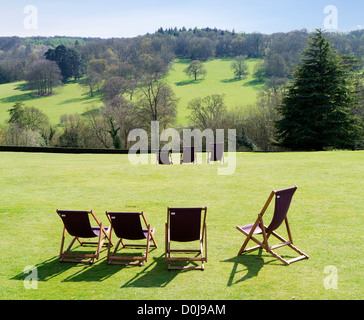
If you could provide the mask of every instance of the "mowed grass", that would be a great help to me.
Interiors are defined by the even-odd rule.
[[[191,164],[164,166],[152,164],[130,165],[127,155],[116,155],[17,153],[0,153],[1,196],[0,209],[0,226],[2,233],[0,240],[0,299],[153,299],[162,300],[217,299],[221,300],[282,299],[363,299],[364,284],[363,280],[364,170],[364,151],[335,151],[329,152],[275,153],[237,153],[237,166],[233,175],[218,175],[219,164]],[[94,265],[60,263],[58,257],[63,226],[55,211],[61,209],[84,210],[93,209],[103,223],[108,223],[104,210],[143,210],[152,226],[156,228],[156,237],[159,247],[152,250],[147,263],[143,267],[107,265],[105,247]],[[295,245],[311,257],[286,266],[265,252],[256,251],[240,256],[236,255],[245,237],[234,226],[253,223],[272,189],[285,188],[298,185],[289,213],[289,220]],[[168,271],[164,258],[164,243],[167,206],[207,206],[208,261],[204,270]],[[38,278],[37,289],[26,289],[24,281],[29,274],[23,271],[28,266],[37,266]],[[327,287],[331,282],[333,266],[337,271],[337,289]],[[282,248],[276,251],[287,258],[296,256],[295,252]],[[265,223],[269,223],[273,207],[266,214]],[[286,237],[286,232],[281,228],[278,233]]]
[[[185,74],[183,70],[189,66],[190,60],[186,59],[177,59],[166,77],[167,82],[171,85],[179,100],[177,117],[176,121],[176,125],[186,125],[190,123],[188,117],[191,111],[187,109],[188,102],[197,97],[204,97],[213,94],[225,94],[225,102],[228,108],[251,106],[255,104],[258,90],[263,88],[263,84],[258,82],[253,78],[254,66],[263,60],[259,59],[250,59],[246,60],[248,66],[249,74],[240,80],[234,76],[231,66],[233,59],[216,59],[209,61],[203,63],[207,72],[205,78],[198,78],[196,81]]]
[[[246,78],[239,80],[235,78],[230,67],[232,59],[215,59],[204,63],[207,73],[206,78],[195,81],[190,79],[183,71],[189,64],[191,60],[185,60],[177,59],[168,73],[165,78],[167,82],[172,88],[179,100],[177,108],[177,117],[174,126],[186,125],[190,123],[188,116],[190,112],[187,108],[188,102],[192,99],[198,97],[204,97],[213,93],[225,94],[225,101],[228,107],[253,105],[256,100],[257,90],[263,86],[255,81],[252,76],[254,65],[260,61],[259,59],[249,59],[247,62],[249,69],[249,74]],[[5,84],[0,85],[0,123],[9,120],[9,115],[8,111],[17,101],[22,101],[27,106],[32,106],[38,108],[48,115],[52,124],[59,124],[62,114],[72,114],[77,113],[83,115],[89,108],[94,109],[99,108],[104,105],[99,96],[91,97],[86,87],[72,81],[60,87],[54,88],[54,94],[50,96],[40,97],[35,96],[33,91],[28,90],[24,81]]]

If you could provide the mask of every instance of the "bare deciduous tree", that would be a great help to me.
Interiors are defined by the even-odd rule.
[[[56,63],[57,62],[46,60],[39,60],[30,64],[26,71],[26,79],[28,83],[29,88],[36,90],[39,95],[48,95],[53,92],[53,88],[61,84],[61,79],[62,79],[60,70]]]
[[[149,126],[151,121],[159,121],[161,128],[165,128],[173,122],[176,116],[177,107],[178,99],[172,89],[165,81],[158,79],[149,79],[140,87],[141,91],[141,97],[137,104],[138,112],[138,116],[141,120],[144,125]]]
[[[201,130],[207,129],[208,128],[214,130],[221,128],[224,128],[226,119],[227,108],[224,102],[224,95],[214,94],[202,98],[200,97],[192,100],[188,103],[188,109],[192,111],[189,117],[193,123],[199,126]]]

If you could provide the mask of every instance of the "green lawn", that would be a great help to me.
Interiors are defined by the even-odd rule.
[[[114,155],[18,153],[0,153],[1,196],[0,209],[0,226],[2,233],[0,240],[0,299],[155,299],[159,300],[198,299],[363,299],[363,247],[364,151],[334,151],[330,152],[276,153],[237,153],[237,168],[232,176],[217,175],[218,164],[211,164],[159,166],[154,164],[144,165],[130,165],[127,155]],[[143,267],[108,265],[106,261],[106,249],[102,251],[100,258],[94,265],[59,263],[58,258],[62,229],[62,223],[55,211],[58,209],[93,209],[103,223],[107,222],[104,210],[143,210],[152,226],[156,228],[156,239],[160,248],[151,251],[148,262]],[[241,256],[236,256],[244,238],[234,226],[254,222],[271,190],[293,186],[298,185],[289,213],[289,220],[295,245],[311,258],[286,266],[266,253],[257,251]],[[167,206],[207,206],[208,261],[204,270],[168,271],[164,258],[164,228]],[[37,289],[26,289],[24,267],[37,266],[39,280]],[[324,285],[328,265],[337,268],[337,289],[326,289]],[[293,256],[293,252],[277,249],[286,257]]]

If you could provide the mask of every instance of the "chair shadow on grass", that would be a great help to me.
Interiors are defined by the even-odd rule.
[[[173,272],[168,271],[166,262],[164,261],[164,254],[158,257],[149,257],[148,262],[142,266],[117,264],[113,265],[109,265],[105,258],[102,262],[87,266],[83,266],[75,273],[63,280],[64,282],[73,281],[102,281],[117,273],[127,269],[132,269],[134,276],[121,285],[121,288],[132,287],[146,288],[147,287],[164,287],[167,285],[178,275],[179,271]],[[156,249],[154,248],[149,251],[151,252]]]
[[[65,262],[60,262],[59,256],[55,256],[35,265],[38,281],[48,281],[57,277],[62,277],[62,273],[65,277],[59,281],[64,282],[101,282],[111,277],[115,274],[127,268],[132,268],[135,272],[133,277],[125,282],[121,287],[164,287],[174,279],[181,271],[174,270],[169,272],[164,258],[164,254],[158,257],[150,257],[147,263],[142,266],[126,265],[109,265],[106,259],[104,248],[100,253],[100,258],[94,264]],[[10,279],[23,281],[28,277],[29,273],[25,272],[21,272]],[[73,273],[68,275],[69,271]],[[151,253],[155,248],[150,250]]]
[[[60,275],[65,272],[69,269],[75,266],[75,265],[63,263],[65,264],[60,263],[59,258],[59,256],[55,256],[53,257],[48,259],[34,266],[36,268],[38,281],[47,281],[51,279]],[[27,277],[28,273],[24,272],[22,272],[11,278],[11,280],[23,280]]]
[[[181,272],[184,270],[178,270],[168,271],[167,265],[164,259],[164,253],[161,256],[153,258],[153,261],[148,261],[147,265],[142,269],[137,270],[136,275],[121,286],[122,288],[129,287],[141,287],[139,288],[148,287],[165,287]]]
[[[38,281],[48,281],[69,271],[72,270],[72,275],[67,276],[60,282],[79,281],[102,281],[108,278],[119,270],[113,269],[109,269],[107,266],[106,257],[104,257],[106,248],[102,248],[104,249],[100,253],[100,258],[94,264],[80,263],[64,262],[60,262],[60,259],[58,255],[48,259],[38,264],[34,265],[36,269]],[[10,279],[15,280],[25,280],[29,273],[25,272],[21,272]]]
[[[226,262],[233,263],[233,265],[227,285],[231,286],[240,282],[242,282],[258,276],[259,272],[264,265],[276,262],[277,260],[273,258],[273,259],[269,261],[265,261],[264,257],[262,255],[262,249],[259,249],[259,253],[252,253],[240,255],[234,257],[221,262]],[[234,281],[234,279],[239,276],[241,276],[240,278]],[[271,257],[269,254],[267,257]],[[245,268],[241,268],[242,265]]]

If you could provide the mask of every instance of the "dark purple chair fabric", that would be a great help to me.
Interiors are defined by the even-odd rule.
[[[247,233],[249,234],[254,225],[254,223],[253,223],[239,227],[242,229]],[[253,233],[254,234],[261,234],[262,232],[262,228],[261,230],[260,225],[256,226],[256,227]]]
[[[171,164],[169,156],[170,151],[159,151],[158,153],[157,151],[158,163],[161,164]]]
[[[291,203],[292,198],[297,188],[298,187],[291,187],[293,188],[284,189],[277,191],[275,195],[275,207],[273,217],[271,222],[267,229],[268,234],[269,233],[275,230],[281,225],[284,220],[286,216]]]
[[[222,159],[223,154],[224,150],[224,143],[213,143],[211,146],[211,156],[210,161],[221,161]]]
[[[58,213],[61,218],[68,233],[72,236],[83,238],[91,238],[99,236],[99,227],[91,227],[89,217],[88,211],[66,211],[58,210]]]
[[[195,161],[195,150],[194,146],[184,146],[183,149],[183,156],[182,163],[190,163]]]
[[[174,241],[185,242],[200,240],[201,224],[201,216],[202,208],[169,208],[170,222],[170,240]]]
[[[131,240],[139,240],[146,239],[148,234],[148,230],[143,228],[140,219],[140,212],[107,212],[110,217],[113,228],[117,237],[119,238]]]

